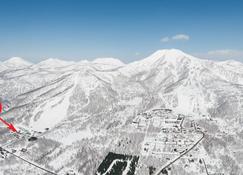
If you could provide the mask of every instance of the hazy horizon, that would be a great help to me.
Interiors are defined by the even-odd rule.
[[[14,57],[5,58],[1,61],[0,62],[4,62],[13,59],[19,59],[19,58],[30,63],[37,64],[43,61],[50,59],[55,59],[63,61],[72,62],[87,61],[91,61],[91,62],[96,60],[97,59],[116,59],[120,61],[125,64],[128,64],[137,61],[145,59],[150,56],[154,53],[160,50],[178,50],[195,57],[199,59],[209,60],[216,61],[223,61],[232,60],[242,62],[241,60],[233,59],[221,59],[215,60],[211,58],[204,57],[203,55],[199,56],[201,55],[192,54],[185,52],[182,50],[174,48],[169,48],[171,49],[163,49],[155,50],[144,57],[142,58],[133,60],[129,62],[124,62],[121,58],[113,57],[103,57],[85,58],[76,59],[68,58],[51,58],[53,57],[47,58],[42,58],[38,61],[34,61],[39,59],[31,59],[33,60],[24,57],[12,56]]]

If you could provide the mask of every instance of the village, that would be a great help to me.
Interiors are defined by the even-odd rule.
[[[141,155],[146,156],[167,157],[176,156],[182,154],[192,145],[199,139],[201,138],[201,135],[196,132],[199,128],[192,120],[191,127],[187,128],[182,127],[185,116],[178,114],[174,114],[171,110],[167,109],[155,109],[150,112],[138,114],[138,116],[134,119],[133,124],[137,129],[145,132],[145,136],[141,152]]]

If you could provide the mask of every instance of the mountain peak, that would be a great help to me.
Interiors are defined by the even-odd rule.
[[[18,66],[22,67],[25,66],[29,66],[33,64],[27,61],[22,58],[18,57],[13,57],[3,62],[4,65],[10,67],[20,67]]]
[[[93,59],[92,63],[107,64],[115,65],[120,66],[124,66],[125,64],[121,61],[119,59],[113,58],[98,58],[94,60]]]
[[[169,57],[173,58],[184,57],[192,57],[191,55],[187,54],[184,52],[178,49],[160,49],[162,50],[158,50],[151,55],[151,56],[162,57]]]
[[[70,65],[76,63],[72,61],[66,61],[55,58],[49,58],[45,60],[38,63],[37,65],[43,67],[60,67]]]
[[[181,54],[185,54],[185,52],[181,51],[183,50],[173,48],[171,49],[160,49],[155,52],[168,53],[174,53]]]
[[[196,58],[180,50],[176,49],[162,49],[164,50],[159,50],[155,52],[143,60],[139,62],[143,63],[142,64],[152,65],[159,62],[163,61],[172,63],[176,63],[181,61],[182,59],[186,59],[191,61],[193,60],[197,60]]]

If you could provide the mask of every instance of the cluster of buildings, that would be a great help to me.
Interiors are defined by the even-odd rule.
[[[184,118],[184,116],[180,114],[176,115],[173,114],[171,110],[167,109],[156,109],[149,113],[142,113],[138,114],[136,118],[133,121],[133,123],[137,128],[142,129],[147,127],[150,121],[153,123],[151,123],[153,127],[159,128],[164,132],[177,132],[181,131],[182,125]]]
[[[180,134],[174,135],[172,133],[168,134],[163,133],[159,133],[156,137],[147,137],[144,141],[142,153],[147,154],[145,155],[150,154],[159,156],[162,154],[180,154],[184,152],[188,147],[194,143],[194,139],[188,135],[189,136],[184,136],[184,134]]]
[[[184,120],[184,116],[180,114],[177,115],[173,114],[171,110],[167,109],[155,109],[148,113],[142,113],[137,115],[133,122],[134,126],[139,129],[146,129],[149,131],[147,132],[143,144],[142,150],[142,154],[147,155],[161,156],[161,154],[165,155],[166,154],[180,154],[184,152],[187,148],[195,142],[195,140],[192,133],[188,131],[184,128],[182,126]]]

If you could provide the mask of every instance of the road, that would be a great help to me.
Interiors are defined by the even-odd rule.
[[[33,162],[21,157],[22,156],[17,155],[14,153],[13,153],[10,151],[4,148],[0,147],[2,150],[12,155],[17,158],[22,160],[27,163],[33,166],[46,172],[50,174],[57,175],[57,173],[53,172],[52,171],[40,166],[40,165],[37,164]]]
[[[53,175],[58,175],[58,174],[41,166],[34,162],[26,159],[20,156],[5,148],[3,147],[7,146],[12,145],[12,144],[17,142],[25,138],[23,136],[22,138],[15,140],[11,142],[9,142],[4,145],[0,146],[0,150],[1,149],[6,152],[19,159],[20,159],[25,162],[31,165],[32,166],[37,167],[35,168],[41,169],[41,170]],[[43,133],[42,135],[44,135]]]
[[[202,132],[200,132],[202,135],[202,137],[192,146],[186,151],[178,156],[178,157],[173,160],[167,164],[161,167],[155,174],[155,175],[159,175],[162,171],[162,170],[167,168],[177,161],[178,160],[189,152],[194,148],[202,141],[205,136],[206,135]]]
[[[209,173],[204,159],[202,159],[203,161],[204,167],[205,165],[206,174],[209,175]]]

